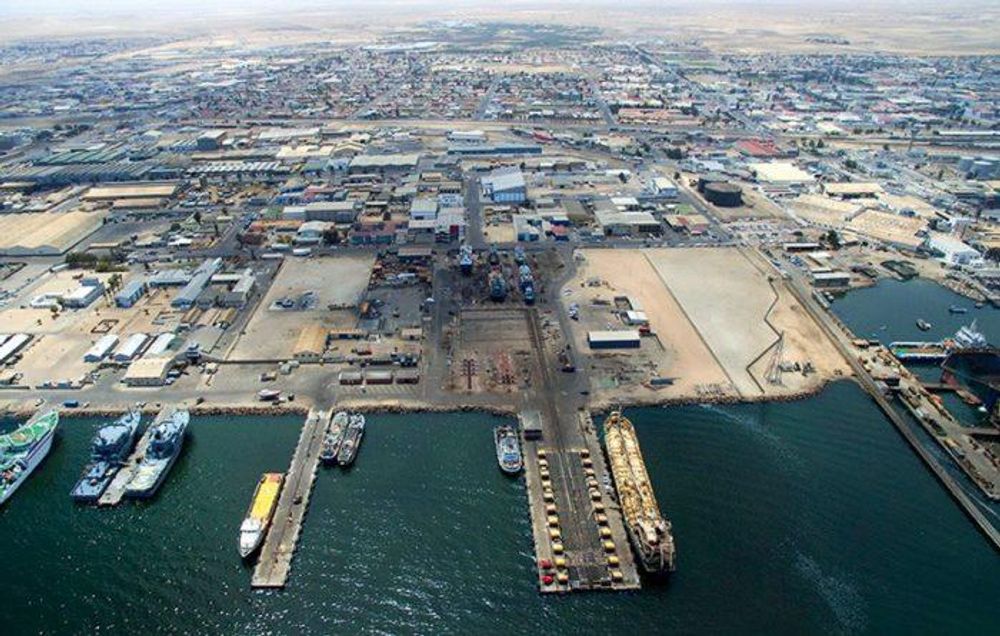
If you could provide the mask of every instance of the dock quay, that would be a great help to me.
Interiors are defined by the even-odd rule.
[[[127,486],[131,481],[143,457],[143,452],[147,446],[155,426],[170,414],[173,409],[163,408],[158,414],[151,424],[149,424],[128,458],[97,501],[97,506],[108,507],[118,505],[123,499]]]
[[[526,485],[538,571],[539,590],[543,593],[562,593],[584,590],[637,590],[641,584],[627,535],[613,490],[609,473],[596,432],[587,411],[567,408],[567,402],[559,399],[558,381],[553,377],[554,361],[547,360],[537,311],[529,310],[528,317],[529,331],[539,358],[540,382],[535,393],[519,416],[522,432],[530,432],[523,441]]]
[[[562,593],[581,590],[627,590],[640,588],[640,580],[617,503],[603,487],[601,482],[608,473],[603,454],[597,444],[558,449],[540,440],[524,440],[524,465],[540,592],[545,593]],[[589,421],[589,416],[581,415],[581,423]]]
[[[330,412],[313,409],[307,415],[285,479],[285,483],[279,498],[271,527],[265,539],[252,577],[251,586],[256,589],[269,588],[282,588],[286,585],[291,568],[291,564],[317,472],[322,441],[330,420]]]
[[[986,516],[977,504],[949,472],[925,447],[900,413],[893,406],[863,363],[856,349],[851,343],[853,336],[832,314],[817,305],[809,293],[807,284],[792,277],[787,286],[838,349],[851,367],[858,383],[873,399],[904,439],[995,549],[1000,551],[1000,532]]]

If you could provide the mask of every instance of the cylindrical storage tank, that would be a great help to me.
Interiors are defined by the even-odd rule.
[[[707,200],[715,205],[722,207],[737,207],[742,205],[741,187],[735,184],[726,182],[713,182],[706,185],[704,189],[704,195]]]

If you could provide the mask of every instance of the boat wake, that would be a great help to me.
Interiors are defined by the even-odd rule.
[[[795,562],[795,570],[814,586],[819,595],[832,612],[840,628],[849,633],[860,633],[866,630],[868,621],[864,606],[865,602],[861,594],[853,584],[831,574],[824,573],[816,559],[797,551]]]

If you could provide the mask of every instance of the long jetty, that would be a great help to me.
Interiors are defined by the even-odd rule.
[[[641,584],[617,501],[603,484],[611,484],[600,444],[589,415],[584,412],[561,412],[552,366],[544,359],[545,348],[536,311],[529,311],[527,316],[530,332],[540,364],[541,385],[535,401],[538,410],[529,409],[521,414],[522,429],[525,433],[524,450],[525,476],[540,589],[541,593],[562,593],[579,590],[637,590]]]
[[[879,406],[900,434],[910,445],[932,473],[940,482],[996,550],[1000,551],[1000,532],[993,525],[978,506],[955,479],[929,452],[905,420],[880,390],[874,379],[859,360],[847,339],[847,334],[838,327],[827,312],[818,307],[811,294],[801,288],[802,284],[792,278],[787,286],[816,321],[851,367],[859,384]]]
[[[279,499],[271,527],[265,539],[251,582],[252,588],[283,588],[287,583],[292,561],[318,468],[323,439],[329,424],[330,412],[312,409],[305,420]]]

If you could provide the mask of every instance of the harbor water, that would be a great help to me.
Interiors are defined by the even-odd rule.
[[[2,564],[0,618],[5,633],[412,633],[611,632],[682,633],[999,633],[995,600],[1000,592],[1000,560],[859,388],[844,381],[813,398],[795,403],[631,410],[661,507],[673,522],[679,550],[679,571],[669,584],[627,594],[595,593],[543,598],[537,593],[525,493],[521,481],[504,476],[496,466],[491,429],[501,420],[472,413],[372,416],[356,465],[349,471],[321,468],[287,589],[255,593],[249,589],[251,571],[236,555],[237,530],[260,473],[286,468],[301,421],[297,418],[229,417],[194,418],[186,450],[154,501],[101,510],[75,506],[68,497],[99,419],[65,419],[51,456],[0,513]]]

